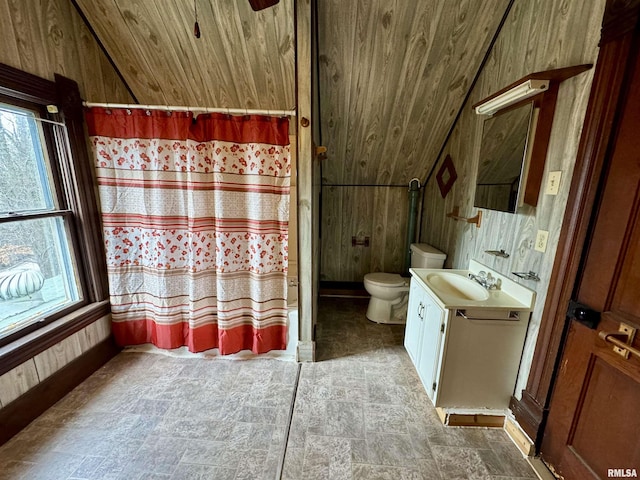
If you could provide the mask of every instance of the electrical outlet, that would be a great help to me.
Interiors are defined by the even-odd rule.
[[[543,252],[543,253],[546,251],[548,236],[549,235],[548,231],[538,230],[536,237],[534,248],[536,251]]]
[[[547,178],[547,182],[545,190],[545,194],[550,195],[557,195],[559,191],[560,182],[562,174],[562,171],[552,171],[554,172],[549,172]]]

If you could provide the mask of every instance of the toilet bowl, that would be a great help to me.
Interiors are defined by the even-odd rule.
[[[371,297],[369,303],[366,315],[368,319],[376,323],[401,324],[406,323],[406,315],[410,278],[404,278],[398,274],[379,272],[366,274],[364,278],[364,287]],[[428,244],[411,244],[411,268],[442,268],[447,255]]]
[[[398,274],[384,273],[378,272],[364,275],[364,286],[366,290],[371,296],[366,315],[369,320],[379,323],[404,323],[403,318],[397,319],[392,315],[394,308],[403,302],[407,296],[409,291],[409,279],[402,277]]]

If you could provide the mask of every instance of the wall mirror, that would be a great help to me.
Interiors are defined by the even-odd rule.
[[[484,120],[474,203],[476,207],[514,213],[524,202],[524,196],[530,160],[531,145],[535,130],[538,109],[534,108],[534,103],[526,103],[518,107],[504,112]]]
[[[474,205],[477,207],[515,213],[521,205],[537,206],[545,165],[559,85],[563,81],[590,69],[592,65],[586,64],[532,73],[498,91],[473,106],[477,115],[494,115],[484,120]]]

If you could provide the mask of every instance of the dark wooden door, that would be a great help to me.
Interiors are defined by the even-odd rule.
[[[602,332],[617,332],[622,324],[640,330],[640,55],[636,55],[624,103],[619,110],[619,118],[603,174],[603,180],[575,289],[575,300],[601,313],[600,322],[594,330],[573,319],[570,323],[551,401],[549,415],[540,450],[542,458],[561,476],[568,479],[609,478],[613,477],[636,478],[640,475],[640,357],[633,354],[622,356],[614,351],[613,344],[602,339]],[[630,344],[640,350],[640,331]]]

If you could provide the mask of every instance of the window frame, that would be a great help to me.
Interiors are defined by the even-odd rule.
[[[56,138],[55,129],[43,121],[40,126],[42,135],[41,147],[46,150],[47,163],[51,171],[51,180],[56,206],[49,210],[41,210],[35,209],[31,211],[17,212],[7,215],[0,214],[0,224],[49,218],[61,218],[65,224],[65,232],[69,239],[69,245],[73,270],[76,275],[79,299],[75,300],[70,304],[47,315],[40,321],[36,321],[5,336],[0,339],[0,346],[5,345],[44,326],[69,314],[88,303],[85,269],[80,254],[79,238],[74,211],[70,209],[69,197],[72,195],[65,183],[64,178],[69,176],[70,164],[73,160],[62,154],[60,147],[57,143],[62,139]],[[0,94],[0,103],[17,107],[37,113],[42,119],[60,122],[60,114],[49,114],[43,106],[10,97],[6,95]]]
[[[87,146],[82,103],[77,82],[57,74],[53,82],[0,63],[0,101],[22,107],[38,110],[42,118],[66,123],[69,149],[59,143],[64,139],[56,139],[52,129],[43,128],[46,147],[52,167],[52,176],[55,183],[58,206],[56,210],[39,216],[64,217],[69,226],[67,231],[71,238],[72,259],[75,263],[80,299],[72,304],[46,317],[45,321],[32,324],[0,339],[0,375],[110,312],[106,267],[93,166]],[[46,105],[56,105],[59,113],[51,114],[47,113]],[[38,218],[39,214],[26,214],[14,219]]]

